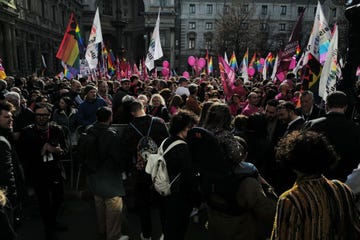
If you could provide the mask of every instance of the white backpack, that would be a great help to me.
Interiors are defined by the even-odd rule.
[[[156,154],[149,154],[147,162],[145,169],[146,172],[151,175],[154,187],[157,192],[163,196],[167,196],[171,194],[171,190],[170,189],[172,184],[180,177],[181,173],[180,173],[170,182],[167,169],[166,162],[164,156],[167,152],[177,145],[182,144],[186,144],[186,142],[182,140],[177,140],[170,144],[166,150],[163,150],[163,146],[166,138],[161,144]]]

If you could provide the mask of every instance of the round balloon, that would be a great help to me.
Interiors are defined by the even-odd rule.
[[[188,63],[190,66],[194,66],[196,61],[195,57],[193,56],[189,56],[188,59]]]
[[[203,68],[206,64],[206,62],[204,58],[200,58],[198,61],[198,66],[199,68]]]
[[[163,61],[162,65],[164,68],[168,68],[169,66],[169,62],[165,60],[166,61]]]
[[[165,67],[163,67],[161,71],[162,73],[162,75],[166,77],[169,73],[169,69]]]
[[[191,78],[190,77],[190,76],[189,72],[185,71],[184,71],[182,76],[186,78],[187,79]]]
[[[264,65],[265,61],[265,59],[264,58],[260,58],[260,64],[263,65]]]
[[[253,76],[255,73],[255,69],[253,67],[249,67],[251,68],[248,68],[248,74],[249,76]]]

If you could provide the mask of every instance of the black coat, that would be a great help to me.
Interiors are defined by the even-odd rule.
[[[306,121],[302,118],[300,118],[290,124],[288,124],[286,131],[284,134],[284,136],[285,136],[290,133],[296,130],[298,130],[302,129],[303,126],[305,122]]]
[[[53,161],[44,162],[43,157],[41,154],[41,150],[45,143],[49,143],[54,146],[60,145],[64,151],[66,147],[64,134],[61,127],[55,124],[50,124],[48,133],[42,133],[35,125],[31,125],[23,129],[20,136],[19,143],[19,156],[21,160],[25,167],[27,177],[30,181],[34,182],[38,182],[60,180],[62,179],[62,169],[59,160],[60,155],[52,154],[54,159]]]
[[[360,145],[360,128],[357,124],[352,121],[347,119],[345,115],[340,113],[330,112],[324,117],[316,119],[310,121],[305,124],[305,128],[311,130],[322,133],[326,136],[332,145],[334,146],[335,150],[339,155],[340,159],[335,168],[331,170],[325,174],[327,178],[332,179],[334,178],[344,182],[349,174],[356,168],[360,162],[360,157],[359,153]]]
[[[17,202],[17,194],[15,177],[14,166],[14,153],[12,147],[10,143],[5,137],[2,130],[0,134],[0,135],[0,188],[5,189],[6,191],[7,197],[10,201],[13,206],[18,203]]]

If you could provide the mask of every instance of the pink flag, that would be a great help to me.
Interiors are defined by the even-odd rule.
[[[227,79],[228,85],[232,88],[235,81],[235,72],[226,62],[223,57],[219,56],[219,61],[222,65],[224,68],[228,81]]]
[[[356,72],[356,76],[360,76],[360,67],[359,65]]]
[[[134,62],[133,69],[134,74],[138,75],[139,77],[141,75],[139,70],[136,64]]]

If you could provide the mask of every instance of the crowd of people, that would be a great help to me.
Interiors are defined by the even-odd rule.
[[[359,199],[359,193],[351,191],[360,188],[355,184],[345,185],[349,175],[359,166],[360,126],[345,115],[348,105],[348,95],[337,90],[328,96],[325,103],[320,103],[312,91],[303,89],[301,82],[290,73],[285,81],[281,82],[254,79],[246,84],[240,76],[225,93],[219,79],[202,74],[189,80],[182,76],[144,81],[134,74],[128,79],[115,80],[63,79],[33,76],[17,78],[9,76],[0,83],[0,239],[16,239],[16,228],[21,222],[22,207],[30,189],[34,190],[43,222],[45,239],[57,239],[56,232],[66,230],[64,223],[58,221],[58,213],[64,201],[64,182],[66,178],[62,160],[70,157],[75,166],[84,168],[88,187],[93,194],[98,222],[99,239],[109,240],[130,239],[122,230],[124,200],[128,178],[134,182],[133,204],[141,224],[140,239],[152,239],[151,209],[154,197],[158,202],[162,231],[162,239],[169,240],[184,239],[193,210],[205,206],[207,213],[207,230],[211,239],[360,239],[360,221],[356,203]],[[164,196],[154,191],[151,176],[145,171],[146,157],[140,150],[142,144],[154,146],[154,152],[162,145],[166,148],[179,139],[185,142],[174,147],[164,156],[169,177],[172,182],[170,195]],[[88,166],[78,147],[83,133],[95,135],[96,147],[87,146],[95,160]]]

